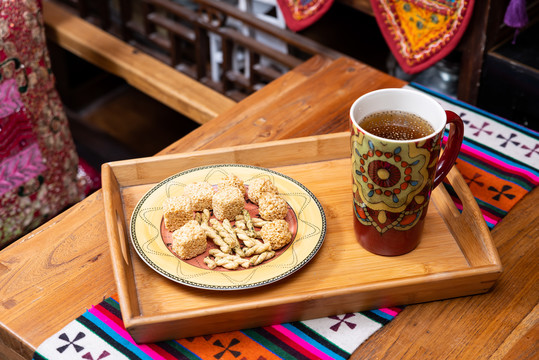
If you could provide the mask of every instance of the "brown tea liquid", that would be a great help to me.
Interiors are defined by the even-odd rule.
[[[434,132],[433,127],[424,119],[414,114],[401,111],[384,111],[371,114],[362,119],[359,124],[363,129],[372,134],[383,138],[395,140],[409,140],[418,139],[431,134]]]

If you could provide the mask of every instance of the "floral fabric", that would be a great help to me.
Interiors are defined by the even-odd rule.
[[[50,61],[47,49],[41,10],[41,2],[37,0],[20,0],[16,1],[2,1],[0,5],[0,249],[4,247],[58,213],[67,206],[84,198],[83,185],[77,178],[78,158],[60,99],[54,87],[55,81],[51,71]]]

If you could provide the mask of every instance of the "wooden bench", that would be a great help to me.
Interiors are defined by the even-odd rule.
[[[147,54],[143,53],[132,46],[71,13],[58,4],[45,0],[42,5],[47,37],[62,48],[108,72],[122,78],[130,85],[200,124],[207,122],[234,105],[235,101],[195,80]]]
[[[60,47],[101,68],[126,80],[136,88],[202,124],[232,103],[216,93],[238,101],[253,93],[315,55],[323,55],[333,59],[344,56],[338,52],[306,37],[268,23],[223,1],[209,0],[196,0],[189,6],[170,0],[124,1],[119,2],[83,0],[44,0],[44,14],[48,37]],[[286,44],[287,52],[277,49],[256,37],[263,36]],[[185,77],[175,73],[180,71]]]

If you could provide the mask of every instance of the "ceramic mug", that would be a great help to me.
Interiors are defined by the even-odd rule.
[[[390,256],[401,255],[409,252],[416,248],[420,241],[431,192],[445,177],[452,167],[459,153],[463,137],[463,124],[459,116],[450,111],[444,111],[440,104],[426,94],[407,89],[382,89],[365,94],[355,101],[350,110],[351,143],[354,210],[354,228],[358,240],[365,249],[376,254]],[[414,139],[398,140],[375,135],[365,130],[372,113],[394,113],[405,112],[409,114],[415,114],[428,123],[430,133]],[[444,130],[448,123],[450,127],[448,141],[441,157],[439,157]]]

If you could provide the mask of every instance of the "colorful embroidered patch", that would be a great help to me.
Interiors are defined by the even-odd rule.
[[[327,12],[331,6],[334,0],[277,0],[279,6],[284,16],[287,27],[293,31],[299,31],[309,26],[315,22]]]
[[[22,109],[23,105],[22,101],[19,94],[18,86],[15,79],[9,79],[0,84],[0,118],[4,118],[13,114]]]
[[[453,50],[460,40],[469,22],[473,7],[474,0],[370,0],[377,22],[388,45],[403,70],[411,74],[424,70],[443,58]]]
[[[25,109],[19,94],[17,83],[13,78],[0,84],[0,130],[1,134],[0,139],[0,197],[7,192],[17,188],[41,174],[46,168],[43,162],[43,158],[34,133],[31,121]]]

